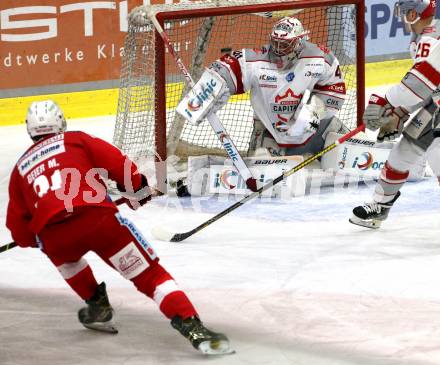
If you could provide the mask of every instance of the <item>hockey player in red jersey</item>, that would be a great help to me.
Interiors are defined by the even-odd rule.
[[[34,143],[17,162],[11,175],[9,187],[9,200],[6,224],[17,244],[22,247],[39,247],[49,258],[73,290],[88,304],[78,312],[79,321],[87,328],[114,333],[118,333],[112,321],[113,310],[107,297],[105,283],[98,284],[84,255],[91,250],[127,279],[131,280],[138,290],[155,301],[164,315],[171,320],[171,325],[190,341],[194,347],[204,353],[217,354],[230,352],[228,339],[225,335],[211,331],[202,324],[193,305],[168,272],[162,267],[154,250],[134,224],[120,215],[115,205],[108,196],[102,177],[114,180],[129,206],[134,209],[148,202],[152,198],[146,177],[138,173],[136,166],[113,145],[82,132],[66,132],[66,121],[58,105],[51,100],[32,103],[26,117],[27,130]]]
[[[367,128],[374,131],[379,129],[378,140],[391,140],[403,135],[401,140],[393,147],[382,171],[374,193],[373,201],[354,208],[350,222],[359,225],[371,228],[379,228],[382,221],[386,219],[391,208],[400,195],[400,189],[407,180],[410,168],[418,164],[428,152],[428,158],[434,170],[438,170],[439,150],[437,143],[432,144],[436,137],[436,131],[440,126],[440,33],[435,25],[434,18],[436,7],[436,0],[399,0],[395,6],[395,15],[402,17],[407,27],[411,28],[412,38],[410,47],[411,55],[414,60],[414,65],[399,83],[389,89],[384,97],[377,95],[372,95],[363,117]],[[406,126],[403,126],[412,112],[416,113]],[[440,177],[440,170],[435,172]]]

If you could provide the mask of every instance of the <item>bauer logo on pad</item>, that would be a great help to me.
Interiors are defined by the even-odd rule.
[[[210,110],[211,106],[222,91],[225,81],[213,71],[207,70],[202,76],[200,80],[195,84],[193,89],[181,100],[176,110],[180,114],[187,120],[197,126]]]

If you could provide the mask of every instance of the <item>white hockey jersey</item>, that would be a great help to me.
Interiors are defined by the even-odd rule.
[[[440,35],[437,27],[433,26],[424,29],[423,33],[419,35],[413,33],[410,48],[410,54],[415,64],[404,77],[400,83],[390,88],[386,93],[386,97],[391,104],[395,107],[399,106],[405,108],[408,112],[412,112],[431,103],[434,93],[439,93],[440,83]],[[439,139],[435,139],[431,146],[428,149],[426,155],[429,163],[435,174],[440,177],[440,165],[439,161],[440,147]]]
[[[269,51],[269,47],[265,46],[260,49],[245,49],[224,55],[221,59],[213,63],[210,68],[216,71],[226,82],[231,94],[241,94],[250,90],[251,102],[254,112],[272,135],[278,144],[282,146],[296,146],[305,144],[315,133],[302,118],[297,119],[300,104],[306,102],[303,98],[309,92],[322,100],[326,108],[323,119],[333,116],[341,109],[346,95],[346,89],[338,61],[331,51],[325,47],[306,42],[305,46],[292,66],[285,70],[279,70],[275,59]]]
[[[410,52],[411,56],[414,61],[414,65],[401,81],[400,83],[392,87],[387,91],[386,96],[387,100],[395,107],[399,106],[405,108],[408,112],[412,112],[420,107],[428,104],[431,100],[432,95],[440,86],[440,58],[439,54],[440,46],[440,35],[436,26],[426,27],[423,33],[419,35],[413,34],[410,46]]]

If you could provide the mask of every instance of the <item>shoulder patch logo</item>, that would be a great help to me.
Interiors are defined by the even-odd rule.
[[[295,79],[295,74],[292,72],[288,73],[286,76],[286,80],[289,82],[293,81],[294,77]]]

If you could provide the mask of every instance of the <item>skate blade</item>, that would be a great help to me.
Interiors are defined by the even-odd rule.
[[[207,341],[200,343],[200,344],[198,348],[199,351],[206,355],[221,355],[234,354],[235,350],[231,349],[228,341],[222,340],[213,340],[211,341]]]
[[[89,329],[94,330],[96,331],[109,333],[113,334],[117,334],[118,330],[115,326],[112,320],[108,322],[96,322],[88,324],[82,323],[85,328]]]
[[[381,225],[382,221],[375,219],[377,220],[372,219],[368,220],[363,220],[353,215],[350,219],[349,217],[349,222],[356,225],[372,229],[379,229]]]

